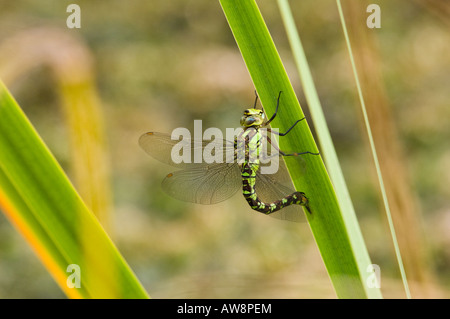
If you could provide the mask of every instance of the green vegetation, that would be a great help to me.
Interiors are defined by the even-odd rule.
[[[0,82],[0,176],[0,199],[3,211],[27,240],[61,288],[71,298],[138,298],[147,296],[145,292],[100,225],[93,215],[86,207],[55,160],[41,140],[5,87]],[[67,269],[73,263],[82,270],[82,285],[78,288],[69,287]]]

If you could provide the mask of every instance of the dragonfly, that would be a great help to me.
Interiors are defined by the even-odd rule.
[[[292,153],[282,152],[270,137],[262,133],[262,128],[267,127],[267,131],[280,136],[285,136],[300,122],[306,118],[298,119],[284,134],[271,129],[269,125],[277,116],[282,91],[279,91],[275,113],[266,121],[264,110],[256,108],[258,97],[257,93],[253,107],[245,110],[240,120],[242,130],[234,140],[217,139],[213,141],[172,139],[170,134],[155,132],[148,132],[139,137],[139,144],[144,151],[156,160],[180,169],[167,175],[162,182],[162,188],[169,196],[183,201],[207,205],[221,202],[231,197],[241,188],[243,196],[252,209],[263,214],[280,219],[299,222],[304,220],[304,215],[299,207],[304,207],[308,213],[312,214],[309,204],[309,200],[304,192],[295,191],[283,158],[288,157],[295,157],[300,159],[305,154],[316,155],[320,154],[308,151]],[[192,153],[200,151],[203,156],[208,156],[204,151],[207,147],[222,151],[224,161],[219,162],[203,157],[204,161],[187,163],[173,160],[172,151],[176,144],[185,143]],[[267,164],[259,159],[263,145],[267,147],[267,143],[274,146],[275,152],[267,157],[276,156],[280,159],[278,169],[274,174],[262,174],[262,167]],[[233,161],[226,161],[224,157],[229,153],[233,154]],[[243,153],[237,150],[244,149]]]

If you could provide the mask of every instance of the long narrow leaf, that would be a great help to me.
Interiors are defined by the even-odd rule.
[[[71,298],[144,298],[148,296],[95,217],[87,208],[54,158],[27,119],[4,85],[0,81],[0,208],[28,241],[38,256],[64,292]]]
[[[307,214],[309,224],[338,297],[343,298],[366,298],[365,279],[359,270],[358,261],[353,250],[335,193],[322,160],[320,156],[308,155],[304,157],[307,163],[307,173],[303,175],[303,171],[295,160],[287,160],[286,163],[297,190],[305,192],[310,201],[311,215]],[[294,92],[277,51],[257,6],[254,0],[220,0],[224,12],[265,110],[269,116],[275,111],[276,101],[279,91],[283,91],[279,114],[271,126],[280,128],[280,132],[285,132],[293,123],[297,119],[303,118],[303,113]],[[280,137],[280,145],[284,150],[299,152],[305,151],[316,152],[317,148],[306,121],[303,121],[285,137]]]
[[[278,2],[283,19],[297,66],[314,124],[321,147],[328,172],[333,183],[340,206],[343,213],[343,217],[356,258],[358,267],[361,274],[367,274],[368,266],[372,264],[358,223],[353,205],[350,196],[339,162],[325,118],[321,104],[313,80],[301,41],[296,29],[292,14],[289,5],[288,0],[278,0]],[[370,288],[365,285],[368,298],[382,298],[380,289],[375,286]]]

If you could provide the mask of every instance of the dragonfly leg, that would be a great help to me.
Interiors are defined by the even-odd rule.
[[[273,129],[267,128],[267,132],[268,131],[272,133],[280,136],[284,136],[288,134],[295,126],[297,123],[305,119],[306,118],[302,118],[302,119],[296,121],[285,133],[281,133],[276,131],[271,130]]]
[[[275,119],[276,116],[278,112],[279,104],[280,99],[282,91],[280,91],[277,100],[277,104],[275,112],[272,116],[263,126],[266,126],[270,124],[273,119]],[[273,131],[269,128],[267,130],[271,132],[280,136],[284,136],[288,134],[295,126],[297,123],[305,119],[305,117],[302,117],[304,118],[298,120],[284,133],[275,132]],[[255,100],[255,104],[256,106],[256,102]]]
[[[277,156],[280,154],[283,156],[297,156],[307,154],[315,155],[319,155],[321,153],[316,153],[308,151],[302,152],[298,152],[287,154],[279,149],[277,145],[273,144],[270,138],[270,137],[267,136],[266,138],[269,143],[278,151],[278,154],[273,154],[268,157],[269,158],[264,158],[267,159],[276,156]]]
[[[283,156],[297,156],[307,154],[316,155],[320,155],[320,153],[315,153],[307,151],[303,152],[298,152],[287,154],[284,152],[280,150],[279,153]]]
[[[255,92],[255,98],[254,107],[252,108],[256,108],[256,106],[258,99],[258,95],[256,89]]]
[[[264,125],[265,126],[269,124],[270,124],[270,123],[276,116],[278,111],[280,98],[281,96],[282,91],[280,91],[277,99],[277,104],[275,112],[272,116]]]

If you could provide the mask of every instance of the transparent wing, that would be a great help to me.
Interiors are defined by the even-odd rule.
[[[226,164],[228,163],[219,164],[199,165],[191,169],[186,170],[184,169],[168,174],[162,183],[162,188],[171,196],[179,200],[201,204],[214,204],[226,200],[234,194],[240,189],[242,184],[241,177],[241,173],[239,167],[236,163]]]
[[[282,198],[295,192],[295,189],[283,159],[280,155],[279,160],[279,166],[277,172],[274,174],[263,174],[260,169],[257,174],[255,188],[257,194],[260,199],[265,202],[271,202],[282,199]],[[286,207],[285,207],[280,210],[269,215],[270,216],[275,218],[297,222],[302,222],[306,221],[305,215],[300,205],[291,205]]]
[[[211,141],[207,141],[191,139],[184,139],[180,138],[173,140],[169,134],[154,132],[149,132],[142,135],[139,139],[139,144],[144,151],[151,156],[161,162],[179,168],[186,168],[197,167],[201,164],[206,165],[210,165],[207,163],[221,163],[232,162],[234,158],[234,142],[221,139],[215,139]],[[195,154],[200,154],[202,163],[194,163]],[[181,157],[187,156],[188,160],[180,162]]]
[[[183,140],[183,139],[172,140],[171,135],[157,132],[150,132],[141,136],[139,140],[140,146],[151,156],[159,161],[182,169],[169,174],[165,178],[162,183],[162,187],[165,192],[176,199],[189,202],[203,204],[214,204],[225,200],[235,194],[242,184],[240,169],[236,162],[234,162],[234,143],[221,139],[217,139],[210,141]],[[190,157],[190,162],[182,162],[174,161],[174,158],[180,155],[180,152],[187,152]],[[194,152],[200,152],[202,163],[194,163]],[[226,164],[227,151],[232,161]]]
[[[167,175],[161,184],[164,191],[174,198],[184,201],[202,204],[213,204],[226,200],[242,188],[242,180],[240,168],[237,162],[225,163],[229,156],[233,157],[235,153],[234,142],[218,139],[211,141],[179,140],[172,140],[169,134],[150,132],[140,136],[139,144],[148,154],[159,161],[181,169]],[[282,156],[275,154],[279,159],[279,168],[275,174],[262,174],[261,170],[257,173],[256,184],[256,191],[261,200],[269,203],[291,194],[295,191]],[[299,222],[306,220],[301,207],[297,205],[291,205],[269,215],[275,218]],[[180,163],[173,161],[173,150],[175,146],[191,153],[191,160],[194,160],[194,152],[202,152],[202,163]],[[270,162],[261,164],[261,168],[271,166]],[[305,161],[298,156],[300,163]],[[222,158],[222,163],[217,163],[220,158]]]

